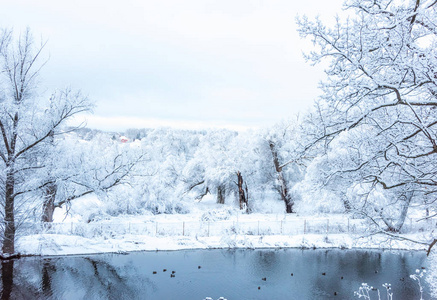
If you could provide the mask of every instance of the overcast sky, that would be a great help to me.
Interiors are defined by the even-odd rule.
[[[30,27],[35,37],[48,40],[45,53],[51,57],[43,71],[42,82],[47,89],[62,88],[68,86],[81,90],[97,104],[93,115],[87,117],[88,127],[121,131],[127,128],[170,126],[181,128],[198,128],[221,127],[240,129],[271,125],[306,109],[320,93],[316,87],[324,75],[320,67],[312,67],[303,60],[302,51],[310,47],[312,43],[300,39],[296,31],[295,15],[319,16],[330,21],[341,8],[342,0],[308,0],[304,1],[274,0],[128,0],[121,1],[97,0],[54,1],[50,0],[11,0],[2,3],[0,13],[0,26],[11,28],[17,31]]]

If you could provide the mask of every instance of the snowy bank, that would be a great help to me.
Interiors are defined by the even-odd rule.
[[[24,255],[62,255],[167,250],[249,248],[346,248],[426,250],[426,246],[404,240],[394,239],[384,234],[370,235],[369,227],[364,219],[356,219],[340,214],[309,216],[292,214],[264,213],[243,214],[228,207],[215,207],[203,202],[188,214],[146,214],[138,215],[106,216],[92,222],[86,222],[70,217],[61,222],[49,224],[44,228],[30,230],[18,237],[15,249]],[[414,240],[424,240],[429,228],[418,227],[414,221],[409,220],[405,225],[406,233],[401,237]]]
[[[328,235],[312,234],[289,236],[291,235],[234,235],[205,237],[179,236],[169,236],[157,237],[141,235],[125,235],[112,238],[88,238],[76,236],[53,234],[37,234],[20,237],[17,242],[17,250],[24,255],[62,255],[108,253],[119,253],[135,251],[179,250],[194,249],[259,248],[312,248],[379,249],[388,249],[425,250],[426,247],[411,242],[389,239],[383,235],[363,237],[345,234],[332,234]]]

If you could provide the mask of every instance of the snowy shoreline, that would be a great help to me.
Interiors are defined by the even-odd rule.
[[[285,248],[306,249],[349,249],[426,251],[426,247],[415,243],[390,239],[386,236],[373,236],[365,238],[343,234],[333,234],[329,235],[311,234],[291,236],[279,235],[262,236],[254,235],[245,235],[198,237],[177,236],[167,237],[138,236],[128,235],[111,239],[91,239],[83,237],[53,234],[38,234],[20,237],[17,242],[17,251],[23,256],[56,256],[77,255],[123,253],[143,251],[168,251],[222,249],[281,249]],[[411,235],[404,235],[407,236],[411,239]]]
[[[30,231],[18,237],[15,250],[22,255],[47,256],[78,255],[109,253],[120,253],[140,251],[164,251],[214,249],[273,249],[286,248],[309,249],[367,249],[390,250],[428,250],[426,245],[411,242],[407,240],[427,241],[427,230],[422,231],[410,220],[407,225],[407,233],[398,236],[402,239],[396,239],[385,234],[371,234],[366,228],[364,220],[350,218],[344,215],[335,215],[303,216],[274,213],[263,213],[242,214],[237,210],[204,201],[194,206],[189,214],[129,215],[102,218],[89,223],[76,217],[74,205],[67,219],[61,210],[55,216],[58,223],[52,223],[38,231]],[[79,207],[78,211],[88,211],[85,207]]]

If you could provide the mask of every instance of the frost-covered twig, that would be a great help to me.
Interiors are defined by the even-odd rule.
[[[420,293],[420,300],[423,300],[423,287],[420,280],[425,274],[426,272],[426,270],[419,271],[421,270],[417,269],[416,270],[416,274],[409,275],[411,276],[409,277],[418,282]]]
[[[359,288],[358,292],[356,291],[355,290],[354,295],[358,296],[358,298],[362,298],[369,300],[371,299],[369,293],[370,289],[371,291],[373,287],[369,286],[367,283],[362,283],[361,287]]]
[[[362,284],[358,291],[354,291],[354,295],[359,297],[357,298],[363,298],[367,300],[371,300],[370,296],[369,291],[373,290],[377,290],[376,289],[366,283],[362,283]],[[425,275],[426,271],[427,270],[422,270],[416,269],[416,274],[409,275],[411,276],[409,277],[418,282],[420,293],[420,300],[424,300],[423,297],[423,287],[420,279]],[[382,286],[386,289],[386,294],[387,300],[393,300],[393,294],[391,291],[391,284],[385,282]],[[381,300],[381,296],[379,290],[378,291],[378,300]]]

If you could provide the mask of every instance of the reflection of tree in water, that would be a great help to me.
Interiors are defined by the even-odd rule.
[[[2,285],[1,294],[1,299],[12,299],[16,300],[23,299],[33,299],[34,295],[38,294],[38,288],[31,284],[28,284],[26,281],[28,277],[20,273],[17,269],[17,265],[20,266],[20,260],[11,259],[2,261],[1,266],[1,281]]]
[[[89,276],[91,280],[85,278],[83,284],[87,287],[86,294],[95,294],[99,298],[110,299],[108,298],[117,299],[134,299],[139,297],[138,293],[141,287],[121,276],[118,270],[108,263],[89,258],[83,258],[89,265],[92,271],[93,276]],[[145,283],[150,284],[146,279]],[[97,286],[99,290],[95,290]]]
[[[122,276],[123,268],[117,268],[105,261],[95,259],[88,257],[83,258],[76,258],[70,263],[58,259],[56,271],[51,277],[52,279],[51,283],[53,286],[53,280],[57,274],[60,280],[55,284],[62,284],[68,278],[72,278],[72,284],[71,289],[76,290],[88,299],[138,299],[140,294],[144,298],[144,287],[155,288],[148,278],[143,278],[140,280],[133,280],[131,276]],[[139,273],[131,269],[132,273]]]
[[[1,299],[10,299],[11,294],[13,285],[13,274],[14,260],[8,260],[6,261],[2,261],[2,286]]]
[[[53,275],[56,271],[56,267],[55,265],[51,263],[50,259],[46,259],[48,260],[44,260],[42,270],[41,285],[41,289],[45,298],[46,297],[47,298],[52,296],[52,283],[51,285]]]
[[[88,257],[84,258],[73,258],[69,258],[28,259],[23,259],[15,264],[15,271],[13,260],[2,262],[2,290],[1,299],[33,299],[37,298],[46,299],[57,299],[63,296],[68,297],[70,295],[77,299],[142,299],[146,298],[146,289],[157,289],[148,278],[139,278],[133,279],[132,272],[137,274],[140,273],[131,267],[127,270],[120,268],[116,268],[107,262]],[[120,275],[128,270],[127,276]]]
[[[269,269],[270,267],[270,271],[273,268],[278,267],[277,261],[278,257],[275,250],[269,250],[265,251],[260,251],[258,254],[258,262],[260,266],[264,269]]]

